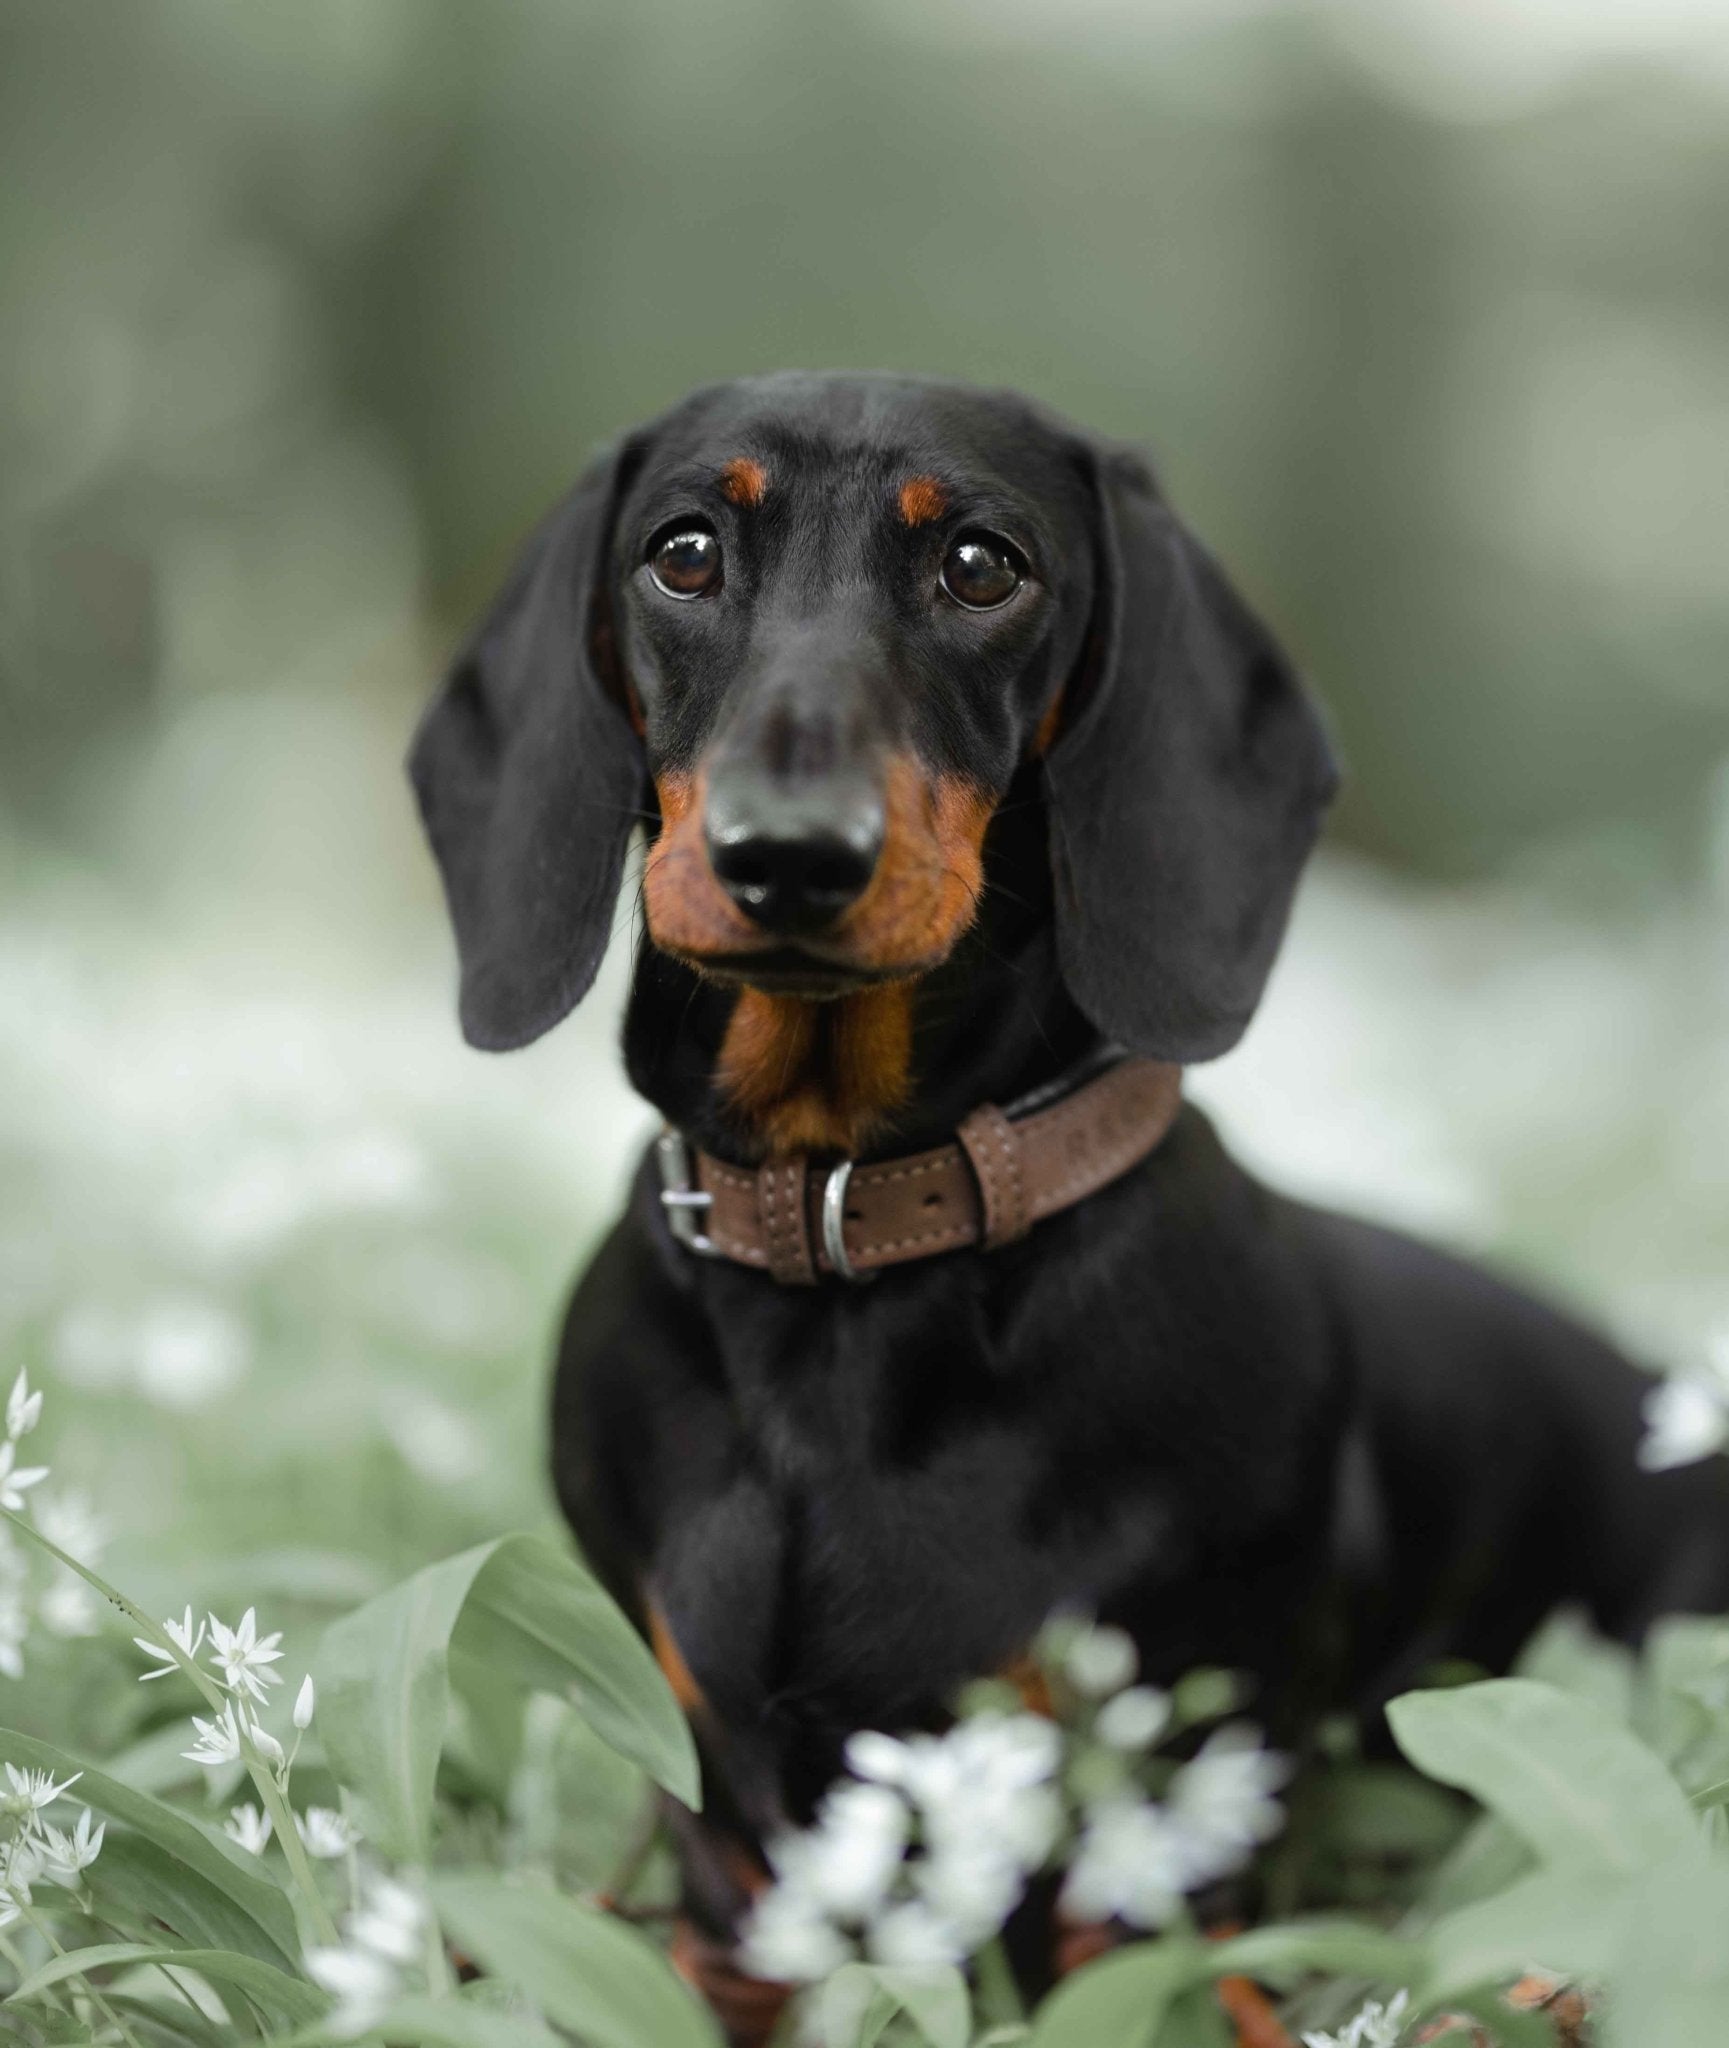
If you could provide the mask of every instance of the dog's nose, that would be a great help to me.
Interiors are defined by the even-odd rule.
[[[883,845],[884,817],[880,796],[865,786],[824,780],[792,785],[756,778],[711,788],[704,829],[713,872],[739,907],[766,931],[793,936],[815,933],[833,924],[863,892],[874,874]]]

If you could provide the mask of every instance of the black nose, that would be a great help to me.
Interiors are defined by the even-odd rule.
[[[882,849],[884,820],[880,795],[858,784],[827,779],[792,785],[752,776],[717,780],[709,792],[705,830],[710,862],[717,877],[738,906],[766,931],[793,936],[815,933],[833,924],[868,886]]]

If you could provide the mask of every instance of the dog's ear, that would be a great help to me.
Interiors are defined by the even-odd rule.
[[[557,1024],[590,988],[608,942],[630,830],[644,799],[645,756],[615,690],[601,671],[610,634],[604,591],[613,507],[639,444],[627,441],[598,459],[528,541],[502,593],[454,662],[415,736],[408,767],[442,878],[458,945],[461,1025],[470,1044],[495,1051],[524,1046]]]
[[[1164,503],[1143,462],[1126,449],[1087,450],[1095,490],[1099,563],[1094,632],[1072,719],[1045,758],[1060,960],[1071,993],[1102,1033],[1133,1050],[1182,1063],[1211,1058],[1235,1045],[1257,1005],[1284,927],[1298,875],[1337,783],[1336,764],[1320,716],[1287,658]]]

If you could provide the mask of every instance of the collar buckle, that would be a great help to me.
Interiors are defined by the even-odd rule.
[[[655,1155],[661,1185],[659,1198],[668,1228],[674,1240],[692,1252],[704,1256],[720,1256],[720,1250],[703,1227],[714,1196],[696,1186],[693,1150],[682,1132],[668,1126],[655,1140]]]

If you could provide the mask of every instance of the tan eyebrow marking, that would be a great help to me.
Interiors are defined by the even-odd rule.
[[[921,474],[908,479],[901,487],[898,498],[900,514],[904,522],[910,527],[933,522],[943,514],[948,505],[947,492],[938,478]]]
[[[735,505],[755,507],[763,502],[768,486],[767,474],[760,462],[752,458],[740,456],[728,461],[720,471],[720,488],[724,496]]]

